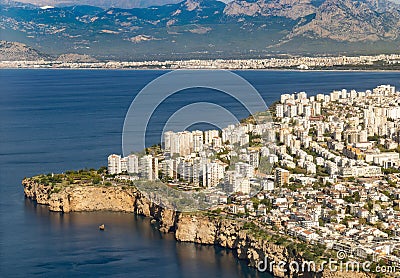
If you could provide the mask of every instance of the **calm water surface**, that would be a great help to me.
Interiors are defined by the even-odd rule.
[[[61,172],[69,169],[96,168],[106,164],[106,155],[112,153],[121,153],[121,134],[124,117],[134,96],[149,82],[165,72],[160,71],[54,70],[0,70],[0,222],[0,276],[7,277],[45,276],[49,277],[82,276],[151,277],[269,277],[248,268],[245,263],[237,260],[232,252],[210,246],[176,243],[171,235],[162,235],[145,219],[129,214],[105,213],[80,213],[62,214],[48,212],[47,208],[24,199],[21,181],[24,177],[42,173]],[[400,73],[342,72],[245,71],[239,73],[257,88],[268,104],[274,102],[281,93],[303,91],[313,94],[342,88],[364,90],[382,84],[400,85]],[[169,98],[156,112],[152,120],[150,134],[154,144],[159,141],[159,131],[168,116],[174,111],[192,102],[208,101],[223,105],[240,118],[247,115],[240,105],[221,93],[202,90],[189,90]],[[107,232],[99,232],[97,227],[101,223],[107,223]]]

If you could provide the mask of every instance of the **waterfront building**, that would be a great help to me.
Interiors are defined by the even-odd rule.
[[[122,172],[121,163],[121,156],[119,155],[113,154],[109,156],[108,157],[108,173],[112,175],[114,174],[118,174]]]
[[[127,170],[128,174],[137,174],[139,173],[138,156],[134,154],[131,154],[126,157],[127,161]]]
[[[158,159],[155,157],[150,156],[152,155],[147,155],[140,158],[139,162],[140,178],[145,180],[149,180],[153,181],[158,179]]]

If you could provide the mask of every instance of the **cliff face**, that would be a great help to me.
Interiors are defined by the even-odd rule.
[[[272,274],[276,277],[326,277],[331,278],[335,277],[360,278],[375,277],[374,275],[361,272],[333,272],[327,269],[321,272],[294,272],[290,270],[289,264],[296,261],[301,268],[304,261],[299,255],[295,256],[290,255],[286,247],[256,238],[252,233],[245,229],[240,221],[235,220],[212,218],[203,215],[199,216],[180,214],[177,219],[176,225],[175,236],[178,241],[218,245],[227,248],[236,250],[239,259],[247,260],[250,267],[257,267],[260,261],[274,262],[277,264],[280,262],[287,262],[287,266],[283,270],[277,267],[272,267]],[[318,263],[316,268],[319,269]]]
[[[267,256],[268,260],[278,262],[287,260],[288,256],[285,248],[280,246],[259,240],[254,237],[243,229],[243,224],[237,221],[226,219],[219,219],[202,216],[185,215],[181,214],[177,219],[175,236],[178,241],[189,242],[193,242],[201,244],[208,244],[219,245],[223,247],[236,250],[239,258],[248,261],[251,267],[257,267],[258,262]],[[281,272],[275,267],[272,273],[277,277],[285,277],[285,273]]]
[[[160,224],[160,231],[165,232],[175,231],[176,240],[184,242],[192,242],[200,244],[218,245],[230,249],[236,250],[239,259],[247,260],[250,267],[257,267],[259,261],[265,261],[265,256],[268,262],[289,262],[297,261],[301,266],[303,258],[290,256],[288,251],[285,247],[257,238],[244,228],[243,223],[237,220],[212,217],[201,214],[193,214],[177,213],[152,204],[138,191],[133,187],[112,186],[108,187],[100,186],[76,186],[66,187],[58,192],[53,192],[51,186],[42,184],[30,179],[24,179],[23,183],[25,196],[41,204],[49,206],[49,210],[66,213],[76,211],[98,211],[103,210],[125,212],[131,212],[156,219]],[[287,267],[284,272],[275,266],[272,270],[274,277],[349,277],[360,278],[375,277],[365,273],[351,272],[342,273],[338,272],[333,273],[325,269],[323,273],[308,272],[292,273]]]
[[[69,213],[70,212],[95,211],[104,211],[129,212],[148,217],[152,217],[160,222],[160,230],[163,232],[168,232],[174,229],[176,213],[173,211],[164,209],[151,203],[138,191],[134,187],[112,186],[107,187],[103,186],[73,186],[65,187],[58,192],[55,192],[50,185],[43,185],[32,179],[25,179],[22,183],[24,187],[24,192],[26,197],[36,201],[38,204],[47,205],[50,211]]]
[[[120,187],[106,187],[84,186],[65,187],[64,189],[59,192],[52,191],[52,187],[49,185],[45,185],[29,180],[23,180],[25,195],[29,198],[36,200],[39,204],[48,205],[51,211],[62,212],[67,213],[73,211],[93,211],[106,210],[111,211],[134,212],[135,194],[137,193],[132,189],[123,189]]]

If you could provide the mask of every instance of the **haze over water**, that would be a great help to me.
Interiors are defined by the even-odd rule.
[[[0,190],[1,194],[0,219],[0,273],[6,277],[47,276],[61,276],[82,275],[86,276],[149,277],[243,277],[265,277],[236,259],[233,252],[214,247],[177,243],[171,235],[162,235],[145,219],[129,214],[103,213],[80,213],[62,214],[48,212],[47,208],[24,199],[21,181],[25,176],[84,168],[97,168],[106,164],[106,156],[111,153],[121,153],[121,135],[125,114],[136,94],[149,82],[165,72],[161,71],[57,70],[0,70]],[[257,88],[268,105],[279,99],[279,94],[305,91],[310,94],[327,93],[334,89],[353,89],[362,90],[371,89],[381,84],[400,86],[400,72],[318,72],[272,71],[244,71],[238,73]],[[152,119],[150,133],[151,143],[158,143],[160,129],[167,116],[181,107],[194,101],[211,101],[225,106],[240,119],[248,115],[234,100],[219,92],[198,89],[185,91],[175,95],[161,105]],[[107,224],[107,231],[103,233],[97,230],[100,223]]]

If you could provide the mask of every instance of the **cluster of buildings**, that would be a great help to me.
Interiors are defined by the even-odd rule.
[[[282,95],[279,102],[272,107],[272,122],[262,123],[252,123],[248,121],[219,130],[201,131],[166,132],[161,152],[140,157],[133,154],[124,158],[117,155],[109,155],[109,174],[129,173],[140,179],[154,180],[159,179],[171,184],[178,184],[189,190],[207,188],[207,198],[225,213],[245,217],[258,225],[277,229],[281,232],[311,243],[320,243],[331,249],[348,251],[355,258],[364,259],[371,256],[377,260],[384,259],[389,262],[400,263],[400,93],[391,85],[382,85],[374,89],[361,92],[343,90],[309,96],[304,92]],[[227,196],[231,199],[228,205]]]
[[[261,133],[268,129],[268,125],[243,124],[245,125],[231,125],[221,131],[217,130],[200,131],[164,132],[162,153],[155,155],[147,155],[141,156],[134,154],[124,157],[114,154],[108,156],[108,172],[113,175],[125,173],[134,176],[139,179],[150,180],[160,180],[179,185],[187,189],[200,188],[213,188],[218,186],[228,193],[235,193],[250,194],[252,184],[256,187],[262,187],[262,180],[257,170],[262,162],[272,158],[272,162],[278,159],[275,155],[270,155],[269,149],[265,147],[250,147],[250,133]],[[238,159],[233,163],[232,158]]]
[[[139,61],[132,62],[124,61],[110,61],[106,62],[94,61],[62,61],[58,60],[52,61],[48,60],[28,61],[0,61],[0,68],[107,68],[111,69],[122,68],[148,68],[183,69],[256,69],[279,68],[296,68],[304,70],[315,68],[322,68],[340,66],[357,66],[374,65],[374,63],[383,63],[389,67],[400,63],[400,55],[396,54],[387,55],[364,56],[308,57],[291,57],[256,59],[231,59],[199,60],[191,59],[193,60]]]
[[[141,178],[147,180],[153,180],[158,179],[158,159],[150,155],[146,155],[139,158],[136,154],[131,154],[126,157],[122,157],[119,155],[113,154],[108,157],[108,173],[112,175],[120,174],[125,173],[131,175],[136,175],[140,174]]]

